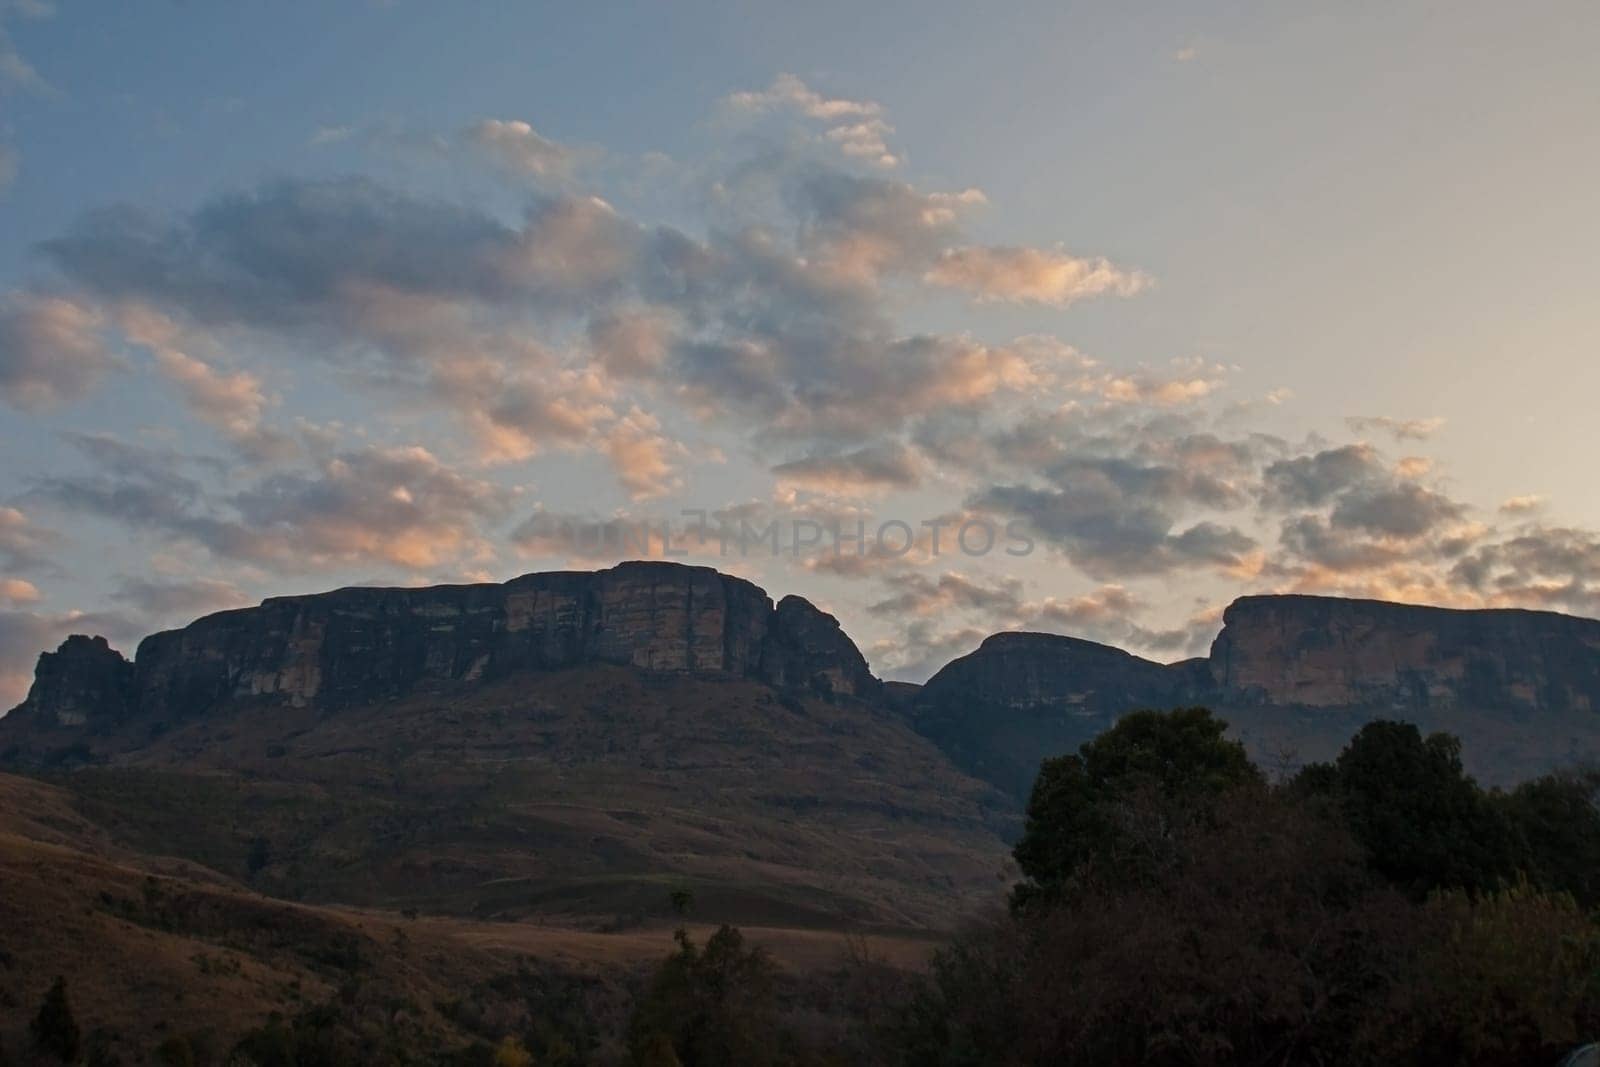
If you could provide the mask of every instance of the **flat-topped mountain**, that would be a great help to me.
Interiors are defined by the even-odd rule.
[[[1409,710],[1492,707],[1521,711],[1600,711],[1600,621],[1547,612],[1506,609],[1460,610],[1351,599],[1305,596],[1253,596],[1238,599],[1223,612],[1224,627],[1212,646],[1208,664],[1215,687],[1229,703],[1319,707],[1364,706]]]
[[[910,699],[921,731],[936,740],[962,768],[1023,797],[1043,756],[1070,751],[1131,708],[1206,704],[1225,712],[1237,727],[1248,726],[1264,746],[1292,742],[1317,758],[1326,754],[1323,736],[1343,741],[1361,721],[1379,716],[1407,719],[1464,735],[1470,751],[1476,730],[1526,721],[1518,752],[1549,751],[1554,759],[1588,747],[1600,720],[1600,621],[1546,612],[1515,610],[1455,610],[1375,601],[1306,596],[1251,596],[1238,599],[1223,613],[1224,624],[1207,657],[1164,665],[1097,643],[1047,634],[1003,633],[941,669]]]
[[[179,854],[272,895],[302,900],[511,918],[535,915],[588,925],[624,925],[665,917],[670,889],[690,888],[707,919],[816,926],[940,927],[1005,882],[1015,810],[990,785],[959,773],[937,747],[881,702],[882,687],[836,621],[797,596],[775,602],[756,585],[703,567],[630,562],[604,571],[533,574],[501,584],[404,589],[350,588],[216,614],[143,641],[131,663],[100,639],[74,637],[41,658],[29,699],[0,721],[0,763],[60,777],[86,813],[135,850]]]
[[[817,696],[873,698],[880,688],[860,653],[833,618],[796,596],[776,604],[755,584],[703,567],[641,561],[601,571],[530,574],[501,584],[397,588],[347,588],[323,594],[268,599],[258,607],[221,612],[143,640],[131,664],[99,639],[75,638],[42,658],[34,687],[11,717],[13,730],[26,721],[40,727],[114,726],[132,719],[174,725],[231,701],[249,700],[329,708],[394,698],[443,684],[497,680],[524,671],[607,663],[656,671],[746,678]]]

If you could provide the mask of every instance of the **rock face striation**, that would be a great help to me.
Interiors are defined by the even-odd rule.
[[[1238,599],[1223,613],[1224,627],[1211,648],[1209,667],[1216,688],[1230,704],[1311,707],[1378,707],[1405,710],[1495,708],[1526,712],[1600,710],[1600,621],[1544,612],[1513,610],[1464,611],[1370,601],[1303,596],[1254,596]]]
[[[43,655],[28,699],[0,724],[63,727],[119,722],[130,717],[168,724],[195,717],[222,703],[253,699],[326,709],[396,697],[427,687],[501,678],[519,672],[597,663],[628,665],[652,671],[734,675],[820,695],[873,699],[881,686],[835,619],[795,596],[777,605],[756,585],[703,567],[641,561],[595,572],[558,572],[527,575],[502,584],[401,588],[347,588],[324,594],[267,599],[258,607],[212,614],[183,628],[146,637],[131,665],[99,638],[71,637],[58,652]]]
[[[1201,704],[1239,713],[1276,709],[1288,714],[1341,711],[1436,721],[1439,714],[1462,711],[1514,719],[1539,713],[1600,713],[1600,621],[1544,612],[1513,610],[1454,610],[1362,600],[1304,596],[1250,596],[1230,605],[1208,657],[1164,665],[1097,643],[1053,635],[1017,633],[992,635],[978,650],[943,667],[911,700],[919,730],[934,739],[965,770],[1024,797],[1042,758],[1071,751],[1127,710]],[[1344,716],[1336,729],[1346,731],[1350,720]]]

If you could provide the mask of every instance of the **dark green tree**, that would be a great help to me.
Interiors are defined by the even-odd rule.
[[[1600,905],[1600,797],[1600,771],[1557,773],[1523,783],[1499,800],[1523,846],[1525,871],[1530,881],[1543,890],[1569,893],[1586,909]]]
[[[81,1044],[81,1032],[72,1012],[67,993],[65,979],[58,976],[52,985],[31,1025],[31,1034],[36,1047],[43,1053],[69,1063],[77,1059]]]
[[[1315,764],[1301,771],[1293,788],[1304,795],[1329,797],[1337,806],[1347,826],[1366,851],[1369,863],[1376,872],[1420,898],[1439,888],[1489,890],[1512,881],[1523,857],[1510,817],[1463,770],[1458,739],[1440,732],[1424,738],[1414,724],[1378,720],[1363,726],[1329,769]]]
[[[1080,747],[1079,753],[1044,762],[1029,800],[1025,830],[1013,853],[1026,878],[1013,899],[1019,904],[1056,898],[1088,876],[1117,879],[1145,878],[1168,850],[1176,824],[1204,817],[1209,803],[1239,788],[1260,787],[1265,782],[1240,743],[1226,739],[1227,724],[1202,707],[1162,711],[1140,711],[1127,714],[1110,729]]]

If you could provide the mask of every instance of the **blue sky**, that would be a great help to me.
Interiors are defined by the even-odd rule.
[[[793,524],[905,520],[924,538],[910,553],[841,560],[809,551],[729,558],[703,542],[690,556],[814,598],[839,615],[881,672],[915,677],[999,627],[1083,633],[1169,659],[1203,649],[1227,600],[1244,592],[1296,591],[1600,612],[1600,508],[1591,473],[1593,398],[1599,393],[1600,81],[1592,74],[1600,17],[1592,5],[1400,4],[1358,9],[1296,5],[830,4],[0,3],[0,666],[0,706],[21,693],[36,653],[75,629],[104,631],[121,645],[205,611],[346,583],[479,580],[616,558],[548,536],[563,523],[686,520],[685,510]],[[1024,524],[1037,548],[1026,556],[933,552],[930,523]]]

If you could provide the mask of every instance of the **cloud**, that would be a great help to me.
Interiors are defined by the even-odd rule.
[[[1497,604],[1570,611],[1600,617],[1600,536],[1592,531],[1533,523],[1501,540],[1477,546],[1453,565],[1449,577],[1455,582]]]
[[[1393,486],[1356,488],[1344,494],[1332,511],[1331,520],[1334,526],[1358,529],[1370,533],[1399,538],[1416,538],[1429,534],[1442,525],[1462,519],[1466,510],[1464,506],[1440,494],[1409,482]]]
[[[23,579],[0,577],[0,604],[18,605],[36,602],[41,599],[40,591],[32,583]]]
[[[308,144],[314,147],[324,145],[341,143],[350,139],[357,132],[353,126],[346,125],[330,126],[318,126],[308,140]]]
[[[660,373],[675,342],[675,318],[668,308],[631,308],[596,315],[588,325],[588,338],[595,360],[609,373],[622,378],[650,377]]]
[[[527,122],[518,120],[484,119],[470,127],[466,135],[469,142],[487,153],[501,166],[516,175],[538,181],[563,182],[570,180],[579,161],[579,154],[563,145],[542,136]]]
[[[632,498],[638,500],[663,496],[679,487],[681,483],[675,472],[673,457],[681,450],[661,432],[660,424],[654,417],[635,407],[607,430],[605,448],[622,484]]]
[[[14,147],[0,142],[0,194],[4,193],[15,180],[20,170],[20,155]]]
[[[885,168],[896,166],[901,160],[888,148],[887,139],[894,129],[883,119],[884,109],[876,102],[827,97],[813,89],[794,74],[782,73],[764,90],[735,92],[724,99],[725,106],[736,112],[756,113],[787,111],[827,126],[823,136],[848,156]]]
[[[142,618],[163,622],[185,622],[216,611],[245,606],[253,602],[238,587],[224,580],[205,578],[194,578],[178,580],[155,580],[143,578],[126,578],[110,594],[110,599],[129,608]]]
[[[45,567],[49,561],[49,550],[61,543],[60,535],[54,531],[41,527],[17,507],[0,506],[0,569],[11,571],[30,571]]]
[[[1367,444],[1351,444],[1274,462],[1264,472],[1263,502],[1270,508],[1314,507],[1325,504],[1342,492],[1384,476],[1384,469],[1377,451]]]
[[[247,561],[289,573],[339,566],[384,564],[410,570],[436,569],[490,558],[493,550],[478,528],[482,523],[503,517],[510,507],[502,489],[453,470],[423,447],[369,447],[339,453],[309,471],[276,472],[229,496],[212,493],[183,471],[182,459],[107,437],[77,436],[70,440],[96,464],[93,473],[37,478],[26,497],[71,513],[90,515],[201,545],[216,558]]]
[[[1140,272],[1122,270],[1103,258],[1089,259],[1074,257],[1058,249],[1050,250],[1026,247],[970,246],[945,250],[924,277],[932,285],[965,290],[981,302],[1032,303],[1063,307],[1082,299],[1103,295],[1133,296],[1149,286],[1149,278]]]
[[[223,372],[183,351],[196,341],[165,316],[138,305],[124,306],[119,317],[125,338],[150,350],[160,371],[178,387],[189,409],[199,418],[217,429],[248,459],[259,461],[287,458],[295,452],[295,445],[287,435],[264,426],[264,414],[271,401],[263,392],[260,379],[247,371]]]
[[[103,316],[93,304],[71,296],[16,291],[0,301],[0,398],[23,411],[52,407],[83,396],[120,362],[105,344]]]
[[[23,93],[38,96],[54,96],[58,92],[33,66],[20,51],[11,38],[6,26],[9,17],[15,15],[23,18],[36,19],[50,17],[54,12],[53,6],[34,0],[13,0],[0,5],[0,97],[12,93]]]
[[[1028,599],[1022,581],[1004,576],[974,576],[951,571],[932,576],[920,570],[883,575],[879,581],[888,594],[868,607],[869,614],[897,624],[897,634],[873,645],[874,660],[884,662],[889,677],[921,681],[955,656],[974,649],[987,635],[1002,630],[1023,630],[1066,634],[1111,643],[1143,642],[1147,636],[1177,644],[1172,635],[1158,635],[1137,625],[1134,620],[1146,607],[1138,597],[1121,585],[1105,585],[1075,596]]]
[[[800,215],[798,245],[807,264],[814,264],[831,277],[875,284],[885,272],[915,273],[936,262],[945,246],[961,236],[957,223],[966,211],[987,201],[980,190],[969,189],[954,193],[924,192],[904,182],[832,172],[806,174],[789,194]]]
[[[1431,437],[1446,423],[1443,418],[1436,417],[1424,419],[1401,420],[1386,416],[1359,416],[1346,418],[1345,422],[1354,433],[1384,432],[1390,435],[1397,441],[1422,441]]]
[[[922,478],[922,464],[911,450],[900,444],[870,446],[849,452],[807,457],[778,465],[772,469],[781,484],[789,484],[829,493],[848,494],[915,487]]]
[[[1543,507],[1544,499],[1536,493],[1509,497],[1500,504],[1499,509],[1502,513],[1509,515],[1524,515],[1537,511]]]

